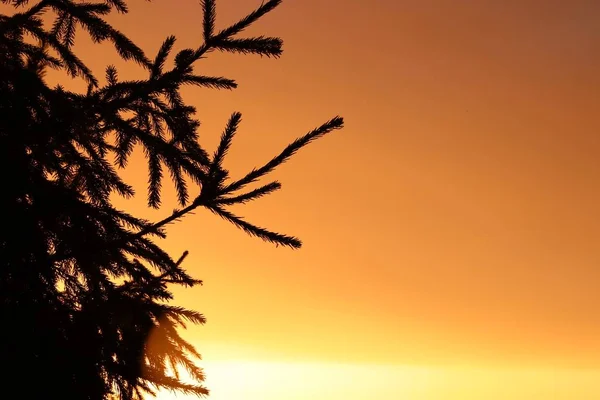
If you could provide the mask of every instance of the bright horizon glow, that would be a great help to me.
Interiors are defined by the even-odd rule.
[[[211,390],[210,400],[260,399],[265,400],[302,400],[306,399],[319,400],[341,399],[350,400],[385,399],[413,400],[594,400],[600,397],[600,370],[578,370],[543,368],[518,368],[434,367],[392,366],[306,362],[299,363],[240,360],[214,362],[202,362],[208,377],[206,383]],[[163,392],[157,396],[157,400],[190,400],[194,397]]]

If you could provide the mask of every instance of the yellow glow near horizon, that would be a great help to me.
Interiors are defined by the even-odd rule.
[[[222,362],[203,362],[207,372],[207,384],[211,390],[210,400],[258,399],[265,400],[303,400],[307,399],[318,400],[364,400],[368,399],[387,400],[580,400],[595,400],[600,398],[600,370],[570,370],[546,368],[503,368],[386,366],[359,364],[310,363],[238,361],[231,360]],[[162,392],[156,400],[191,400],[192,397]]]

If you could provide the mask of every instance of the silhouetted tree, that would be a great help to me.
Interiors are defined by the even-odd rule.
[[[30,399],[135,399],[161,388],[201,395],[207,394],[201,369],[193,363],[199,353],[177,333],[185,322],[204,323],[203,315],[168,303],[173,297],[167,285],[194,286],[202,282],[188,275],[181,265],[186,253],[176,261],[152,240],[165,235],[164,226],[203,206],[252,235],[275,244],[297,248],[302,244],[298,239],[253,225],[229,211],[228,206],[250,202],[282,187],[277,181],[249,189],[306,144],[342,126],[343,120],[338,116],[291,143],[277,156],[239,179],[231,178],[223,162],[241,121],[240,113],[232,113],[216,150],[211,154],[199,146],[195,108],[183,101],[179,88],[186,85],[224,89],[236,88],[236,83],[228,78],[199,75],[194,69],[196,62],[214,50],[278,58],[283,49],[280,38],[265,37],[239,38],[241,32],[280,4],[281,0],[269,0],[235,24],[219,31],[215,30],[215,0],[202,0],[204,42],[197,47],[177,51],[172,69],[164,67],[174,49],[175,37],[168,36],[153,59],[103,18],[111,12],[128,13],[126,0],[85,1],[67,0],[41,0],[32,5],[26,0],[0,0],[16,10],[10,15],[0,15],[0,170],[2,174],[1,208],[4,212],[0,242],[1,269],[0,282],[2,329],[2,392],[7,396]],[[161,187],[166,170],[175,186],[180,208],[158,223],[147,221],[115,208],[109,197],[114,193],[129,198],[135,193],[117,172],[125,167],[135,145],[143,148],[148,166],[148,206],[158,208],[161,203]],[[77,28],[85,30],[95,43],[110,41],[121,58],[135,62],[148,72],[138,80],[119,80],[116,68],[108,65],[102,82],[72,49]],[[84,79],[88,86],[86,93],[69,91],[59,85],[50,88],[43,75],[50,68],[65,71],[70,77]],[[183,368],[197,383],[185,384],[178,375]]]

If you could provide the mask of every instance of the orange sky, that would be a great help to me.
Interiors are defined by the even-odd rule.
[[[282,36],[285,56],[278,60],[247,56],[212,54],[199,65],[201,72],[235,78],[241,86],[233,92],[191,89],[185,93],[201,111],[203,143],[212,149],[231,111],[242,111],[243,121],[228,164],[235,175],[267,160],[288,142],[337,114],[345,116],[347,127],[305,149],[274,176],[284,184],[281,192],[238,211],[251,221],[301,237],[306,245],[298,252],[275,247],[250,237],[204,210],[170,228],[166,248],[174,254],[189,250],[186,266],[206,284],[201,288],[176,292],[179,303],[205,312],[209,324],[187,331],[205,357],[210,382],[210,363],[274,363],[330,366],[339,363],[430,369],[421,394],[399,391],[415,380],[390,378],[385,384],[397,391],[371,391],[367,377],[361,384],[381,399],[491,399],[501,387],[510,388],[500,399],[600,399],[600,347],[600,206],[600,75],[599,1],[306,0],[288,0],[247,33]],[[116,22],[152,55],[168,33],[178,36],[177,50],[201,41],[200,7],[197,1],[132,2],[132,14]],[[256,7],[259,0],[219,0],[217,24],[222,27]],[[334,391],[358,381],[343,373],[339,380],[326,382],[332,392],[316,392],[313,399],[365,399],[371,396]],[[236,385],[235,368],[214,368],[214,400]],[[109,48],[82,48],[85,60],[98,69],[115,61]],[[145,212],[143,195],[126,205],[157,219],[172,210],[173,195],[160,212]],[[125,173],[141,192],[147,179],[141,162]],[[543,379],[509,378],[519,367],[546,374]],[[282,398],[261,387],[257,392],[243,391],[246,400]],[[274,372],[286,370],[271,366],[272,378],[263,375],[264,386],[287,388]]]

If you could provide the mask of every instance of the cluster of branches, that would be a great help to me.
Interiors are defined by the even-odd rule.
[[[239,38],[240,33],[279,5],[282,0],[269,0],[236,23],[222,30],[215,30],[216,0],[202,0],[204,42],[196,48],[178,50],[171,69],[164,67],[174,51],[175,37],[168,36],[153,59],[104,19],[111,12],[128,13],[126,0],[95,2],[71,0],[42,0],[32,5],[26,0],[0,0],[15,7],[13,15],[0,15],[0,169],[3,175],[1,205],[6,214],[0,239],[0,304],[3,327],[0,339],[4,364],[9,366],[9,372],[3,375],[3,391],[25,392],[25,398],[138,399],[161,388],[201,395],[207,395],[202,370],[193,363],[200,354],[177,333],[186,322],[205,323],[201,313],[168,304],[172,297],[168,284],[192,286],[202,283],[185,272],[181,265],[186,253],[176,261],[152,239],[166,236],[165,225],[178,219],[198,207],[205,207],[252,235],[275,244],[297,248],[302,245],[298,239],[251,224],[228,210],[229,206],[249,202],[278,190],[282,185],[275,181],[249,189],[307,144],[342,126],[343,120],[338,116],[289,144],[279,155],[235,180],[223,164],[240,123],[242,115],[233,112],[212,155],[199,145],[196,109],[183,101],[179,90],[185,85],[223,89],[235,89],[236,83],[230,79],[197,74],[195,63],[213,50],[278,58],[283,50],[280,38],[266,37]],[[148,206],[159,209],[165,169],[176,188],[179,208],[158,223],[144,220],[114,207],[109,198],[114,193],[130,198],[135,192],[119,175],[137,145],[144,150],[148,168]],[[116,67],[107,66],[103,83],[73,51],[77,29],[86,31],[95,43],[110,41],[121,58],[137,63],[147,71],[146,79],[120,81]],[[43,75],[49,67],[87,81],[87,92],[79,93],[47,85]],[[184,382],[179,375],[182,366],[195,381],[194,385]],[[55,18],[48,25],[41,17],[50,14]]]

